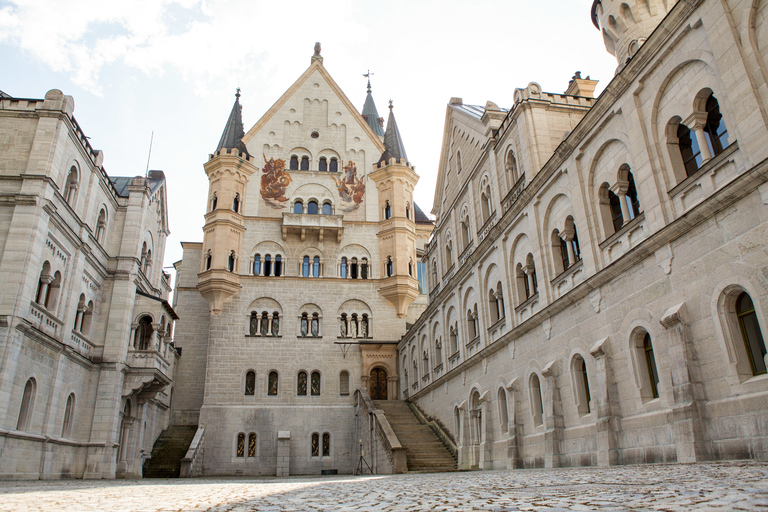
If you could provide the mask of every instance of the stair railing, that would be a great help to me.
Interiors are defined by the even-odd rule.
[[[374,421],[376,434],[392,466],[392,473],[406,473],[408,470],[406,449],[402,446],[389,422],[386,417],[384,411],[375,407],[375,405],[366,390],[357,388],[356,392],[358,404],[361,404],[365,412]]]
[[[181,459],[180,478],[185,478],[202,475],[202,470],[204,455],[204,438],[205,426],[198,426],[196,433],[184,457]]]
[[[442,426],[437,421],[428,419],[415,403],[407,401],[405,402],[417,418],[420,423],[428,425],[433,432],[439,437],[441,441],[451,453],[452,457],[456,460],[458,460],[458,451],[455,443],[448,432],[446,432]]]

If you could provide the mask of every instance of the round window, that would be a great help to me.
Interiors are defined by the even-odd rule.
[[[315,139],[319,138],[319,133],[317,131],[313,131],[312,133],[311,131],[311,138]]]

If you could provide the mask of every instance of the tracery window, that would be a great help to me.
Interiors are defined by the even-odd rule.
[[[321,380],[320,373],[316,371],[312,371],[310,380],[311,390],[311,396],[319,396],[321,389]]]
[[[330,434],[326,432],[326,433],[323,434],[322,443],[322,455],[325,457],[330,456]]]
[[[77,191],[79,182],[78,171],[77,167],[74,164],[70,169],[65,186],[63,195],[65,200],[70,206],[74,206]]]
[[[248,439],[248,457],[255,457],[256,455],[256,434],[254,433],[250,433]]]
[[[245,456],[245,433],[238,433],[237,438],[236,455],[239,459]]]
[[[307,396],[307,373],[304,371],[299,371],[297,378],[297,396]]]
[[[244,393],[247,397],[255,394],[256,380],[256,375],[254,371],[250,370],[246,373],[245,382],[245,388]]]
[[[320,448],[319,443],[320,443],[319,434],[314,432],[311,436],[311,456],[314,457],[318,457],[320,452]]]
[[[276,396],[278,393],[278,373],[275,371],[270,371],[268,375],[268,395],[272,396]]]

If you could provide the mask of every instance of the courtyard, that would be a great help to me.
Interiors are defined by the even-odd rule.
[[[250,511],[448,511],[481,510],[485,511],[628,510],[753,510],[768,507],[768,462],[738,461],[709,463],[624,466],[605,468],[576,468],[460,472],[435,474],[270,478],[225,478],[69,481],[0,481],[0,511],[225,511],[229,512]]]

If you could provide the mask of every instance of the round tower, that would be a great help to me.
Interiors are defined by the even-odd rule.
[[[671,9],[677,0],[594,0],[591,12],[593,24],[601,31],[607,51],[615,56],[620,66],[624,64],[635,55],[647,38]]]

